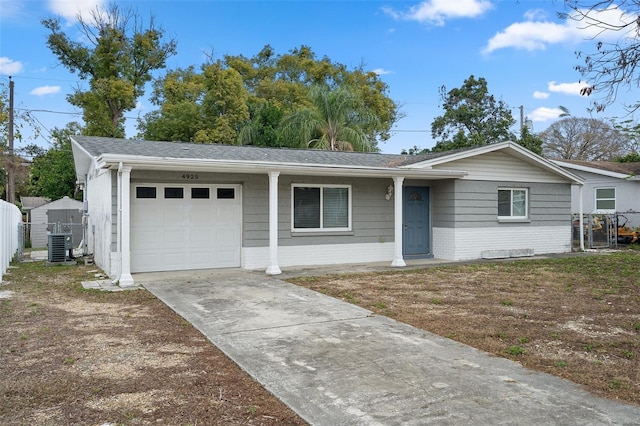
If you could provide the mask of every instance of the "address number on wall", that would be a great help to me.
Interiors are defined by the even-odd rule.
[[[180,176],[185,180],[198,180],[199,178],[198,174],[192,173],[184,173]]]

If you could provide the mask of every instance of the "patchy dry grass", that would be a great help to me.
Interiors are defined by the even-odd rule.
[[[436,267],[421,270],[298,278],[289,281],[344,300],[417,327],[464,343],[493,354],[518,361],[525,367],[553,374],[579,383],[595,394],[640,405],[640,251],[628,251],[608,255],[582,256],[561,259],[529,260]]]
[[[43,262],[17,264],[5,278],[0,290],[14,292],[10,299],[0,299],[0,425],[26,425],[113,424],[132,425],[155,424],[190,425],[220,424],[239,425],[305,424],[299,417],[252,379],[186,322],[145,290],[110,293],[83,289],[80,282],[94,277],[86,266],[44,266]]]

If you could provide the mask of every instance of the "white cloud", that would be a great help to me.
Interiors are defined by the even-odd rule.
[[[560,83],[558,84],[554,81],[550,81],[548,84],[548,91],[559,93],[577,96],[581,96],[580,92],[583,88],[591,86],[587,83],[583,82],[565,83]]]
[[[383,68],[376,68],[378,69],[373,69],[372,72],[378,75],[383,75],[392,74],[392,71],[387,70]]]
[[[10,18],[19,17],[24,13],[24,9],[25,3],[23,0],[2,0],[2,19]]]
[[[76,21],[79,14],[86,18],[90,17],[90,13],[96,9],[96,7],[101,6],[105,3],[105,0],[49,0],[49,9],[53,12],[63,17],[68,21]]]
[[[547,99],[550,95],[549,93],[538,91],[534,91],[533,96],[533,98],[538,99]]]
[[[564,112],[558,108],[553,108],[541,107],[536,109],[527,117],[533,121],[542,122],[552,120],[558,118]]]
[[[527,11],[524,16],[525,21],[512,24],[492,37],[483,50],[484,53],[490,53],[501,48],[512,48],[532,51],[537,50],[544,50],[549,45],[566,42],[579,43],[584,41],[601,40],[613,41],[633,34],[619,32],[614,30],[614,26],[635,21],[632,15],[616,7],[600,11],[582,11],[587,17],[582,19],[579,13],[573,12],[565,21],[558,23],[546,20],[545,15],[536,10]],[[603,31],[602,22],[610,23],[610,28]]]
[[[532,51],[537,50],[544,50],[548,44],[553,44],[565,41],[570,38],[571,34],[570,30],[567,26],[550,22],[523,22],[512,24],[504,30],[493,36],[488,42],[483,51],[486,53],[490,53],[496,50],[510,47]]]
[[[524,16],[527,21],[540,20],[545,20],[547,16],[547,12],[541,9],[532,9],[525,12]]]
[[[0,57],[0,74],[7,75],[14,75],[19,73],[23,70],[23,66],[21,62],[12,60],[7,57]]]
[[[48,95],[53,94],[59,93],[61,91],[61,87],[59,86],[42,86],[32,90],[30,93],[31,95],[40,96]]]
[[[438,26],[443,26],[448,19],[464,18],[472,18],[481,15],[493,7],[490,1],[486,0],[458,0],[454,1],[448,0],[426,0],[417,5],[410,7],[407,12],[400,12],[392,8],[388,7],[383,8],[383,11],[395,19],[399,19],[431,24]]]

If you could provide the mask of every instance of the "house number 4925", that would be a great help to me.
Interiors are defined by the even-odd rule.
[[[199,179],[198,174],[190,173],[186,173],[182,174],[182,179],[189,180],[197,180]]]

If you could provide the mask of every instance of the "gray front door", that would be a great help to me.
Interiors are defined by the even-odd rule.
[[[403,211],[403,255],[419,257],[430,255],[430,242],[429,203],[429,187],[403,187],[403,198],[404,202]]]

